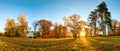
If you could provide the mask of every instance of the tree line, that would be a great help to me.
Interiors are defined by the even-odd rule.
[[[42,19],[34,21],[32,25],[33,25],[34,32],[34,36],[37,37],[47,38],[49,37],[64,38],[67,36],[65,35],[69,33],[73,34],[74,39],[75,38],[80,37],[80,33],[84,27],[86,34],[86,36],[92,36],[105,35],[103,36],[112,35],[120,35],[120,22],[116,20],[112,20],[111,18],[111,14],[107,7],[106,3],[104,2],[103,2],[101,3],[97,6],[97,8],[92,11],[91,12],[88,17],[88,21],[86,22],[82,20],[80,20],[80,15],[78,14],[74,14],[63,18],[64,24],[64,25],[61,24],[56,22],[56,23],[53,24],[51,20]],[[10,36],[14,37],[18,36],[16,37],[20,36],[25,37],[27,33],[28,29],[28,22],[26,20],[26,16],[24,14],[20,14],[17,19],[18,19],[18,23],[15,22],[14,19],[12,19],[8,18],[6,22],[5,31],[5,36]]]
[[[71,33],[72,33],[74,38],[76,38],[78,34],[79,34],[82,27],[85,23],[84,21],[78,19],[81,17],[77,14],[73,14],[73,15],[66,17],[63,18],[64,22],[64,25],[61,24],[56,22],[54,25],[51,20],[42,19],[37,21],[33,22],[33,25],[32,23],[34,30],[34,36],[39,37],[45,38],[52,37],[61,38],[65,38],[66,36],[67,33],[68,35],[68,28],[69,28]],[[16,37],[20,36],[25,37],[27,33],[28,28],[27,24],[29,23],[26,21],[26,18],[24,14],[20,14],[18,17],[18,23],[15,23],[14,19],[12,19],[8,18],[6,22],[5,31],[5,36],[15,37],[18,36]],[[52,27],[54,28],[51,28]]]
[[[27,32],[26,33],[27,29],[27,22],[24,14],[20,14],[17,19],[18,19],[18,22],[20,23],[15,23],[14,19],[10,18],[12,19],[9,18],[7,19],[5,27],[5,35],[8,36],[27,36],[25,35]]]

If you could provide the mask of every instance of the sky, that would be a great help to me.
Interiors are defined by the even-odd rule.
[[[107,5],[107,7],[111,13],[112,19],[115,19],[120,20],[120,0],[0,0],[0,31],[4,31],[5,26],[6,22],[7,17],[8,18],[12,18],[15,19],[15,22],[18,23],[17,17],[22,13],[22,14],[26,15],[26,19],[28,23],[28,26],[31,27],[32,27],[32,23],[35,21],[42,19],[45,19],[50,20],[54,23],[53,24],[56,22],[63,24],[63,17],[65,17],[69,16],[73,14],[79,14],[81,18],[79,19],[86,21],[87,21],[88,16],[90,13],[92,11],[97,8],[97,7],[101,2],[105,1]]]

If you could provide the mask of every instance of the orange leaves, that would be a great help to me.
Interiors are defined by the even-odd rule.
[[[50,31],[51,31],[50,27],[52,26],[52,22],[49,20],[41,19],[43,20],[39,20],[38,23],[40,25],[42,33],[42,37],[49,37],[50,35]],[[40,29],[40,28],[39,27],[39,29]]]
[[[10,28],[15,27],[15,24],[14,19],[7,19],[6,24],[6,28]]]
[[[81,28],[84,28],[86,23],[84,23],[86,22],[82,20],[78,20],[80,19],[80,15],[76,14],[72,15],[67,17],[69,18],[64,17],[63,19],[65,23],[65,25],[69,27],[71,32],[72,32],[72,33],[75,39],[77,36],[77,34],[79,34]]]
[[[43,20],[39,20],[38,22],[41,26],[45,27],[43,26],[47,27],[51,27],[52,26],[52,22],[49,20],[41,19]]]
[[[21,14],[18,16],[19,26],[18,28],[21,33],[24,33],[27,29],[27,23],[26,18],[24,14]]]
[[[20,14],[18,17],[18,21],[19,21],[21,25],[26,25],[27,23],[26,18],[24,14]]]

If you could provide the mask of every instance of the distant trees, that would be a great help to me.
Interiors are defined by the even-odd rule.
[[[73,33],[73,37],[76,38],[77,38],[78,31],[79,33],[80,31],[81,30],[77,30],[81,28],[81,24],[79,24],[80,20],[79,22],[80,16],[77,14],[75,14],[73,15],[66,17],[68,18],[64,17],[63,20],[64,20],[66,25],[69,27],[70,27],[71,32]]]
[[[113,28],[112,27],[113,32],[112,35],[117,36],[115,35],[120,35],[120,22],[117,20],[112,20],[112,24]]]
[[[27,26],[27,22],[25,16],[26,15],[20,14],[18,17],[18,19],[19,23],[15,23],[14,19],[10,19],[8,18],[6,22],[5,31],[5,36],[24,36],[25,37],[26,36]]]
[[[18,26],[19,32],[20,30],[21,35],[25,37],[26,36],[27,28],[27,23],[26,18],[24,14],[20,14],[18,17],[19,24],[18,22],[19,25]]]
[[[54,27],[52,23],[52,21],[44,19],[42,19],[38,21],[33,23],[33,26],[35,31],[34,31],[36,36],[38,37],[42,36],[42,38],[54,37],[59,38],[65,38],[67,33],[67,29],[65,25],[64,27],[62,24],[55,23],[54,25]],[[51,28],[53,26],[53,28],[52,30]],[[37,28],[37,32],[36,30]],[[42,35],[41,36],[41,34],[42,34]]]
[[[54,33],[55,37],[60,38],[65,38],[67,33],[67,29],[66,26],[62,26],[62,24],[60,24],[56,23],[54,26]]]
[[[56,23],[54,26],[54,31],[55,37],[60,38],[60,36],[59,25]]]
[[[54,27],[52,23],[52,21],[44,19],[43,19],[33,22],[34,33],[36,33],[44,38],[54,36],[58,38],[62,38],[66,37],[67,31],[68,33],[68,27],[69,29],[73,35],[74,38],[78,38],[77,37],[82,29],[83,28],[84,28],[86,32],[92,34],[90,35],[95,36],[99,34],[106,35],[107,35],[107,33],[111,35],[111,34],[118,35],[119,35],[120,31],[119,32],[120,28],[120,22],[116,20],[112,20],[111,18],[111,14],[108,10],[107,6],[105,2],[100,3],[97,7],[98,8],[90,12],[88,19],[88,20],[87,24],[86,22],[82,20],[80,20],[80,15],[76,14],[70,15],[72,16],[65,17],[63,18],[64,22],[64,25],[56,23],[55,25],[54,23]],[[15,23],[14,19],[7,19],[6,24],[5,31],[5,35],[8,36],[24,36],[25,38],[27,30],[27,25],[26,16],[24,14],[20,14],[18,17],[18,23]],[[89,28],[85,28],[86,24],[88,25]],[[52,30],[51,28],[53,26],[53,28]],[[87,35],[88,37],[88,34]]]
[[[83,29],[86,31],[87,31],[86,25],[86,22],[82,20],[81,19],[78,23],[79,27],[78,26],[77,31],[78,35],[82,30]],[[85,29],[86,29],[86,30],[85,30]]]
[[[50,27],[52,26],[52,22],[49,20],[41,19],[43,20],[39,20],[38,23],[40,26],[39,30],[40,28],[42,31],[42,36],[43,38],[51,36],[50,35],[50,31],[51,31]]]
[[[37,28],[38,24],[39,26],[38,21],[34,21],[32,25],[33,25],[34,32],[36,32]]]
[[[18,31],[15,24],[14,19],[7,19],[5,29],[5,36],[8,36],[13,37],[18,35],[17,31]]]

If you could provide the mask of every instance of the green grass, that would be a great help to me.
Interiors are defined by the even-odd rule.
[[[41,50],[48,51],[89,51],[87,50],[92,51],[100,51],[98,50],[103,51],[120,51],[120,36],[117,36],[113,37],[115,36],[107,37],[94,37],[82,38],[84,37],[76,39],[70,38],[58,38],[60,39],[54,38],[52,38],[48,39],[50,38],[45,39],[35,38],[25,38],[17,37],[19,38],[15,37],[7,37],[1,36],[0,39],[0,51],[15,51],[13,50],[22,51],[43,51]]]
[[[93,46],[97,47],[99,49],[106,51],[116,50],[120,51],[120,37],[118,36],[114,36],[116,37],[93,37],[89,40]]]

